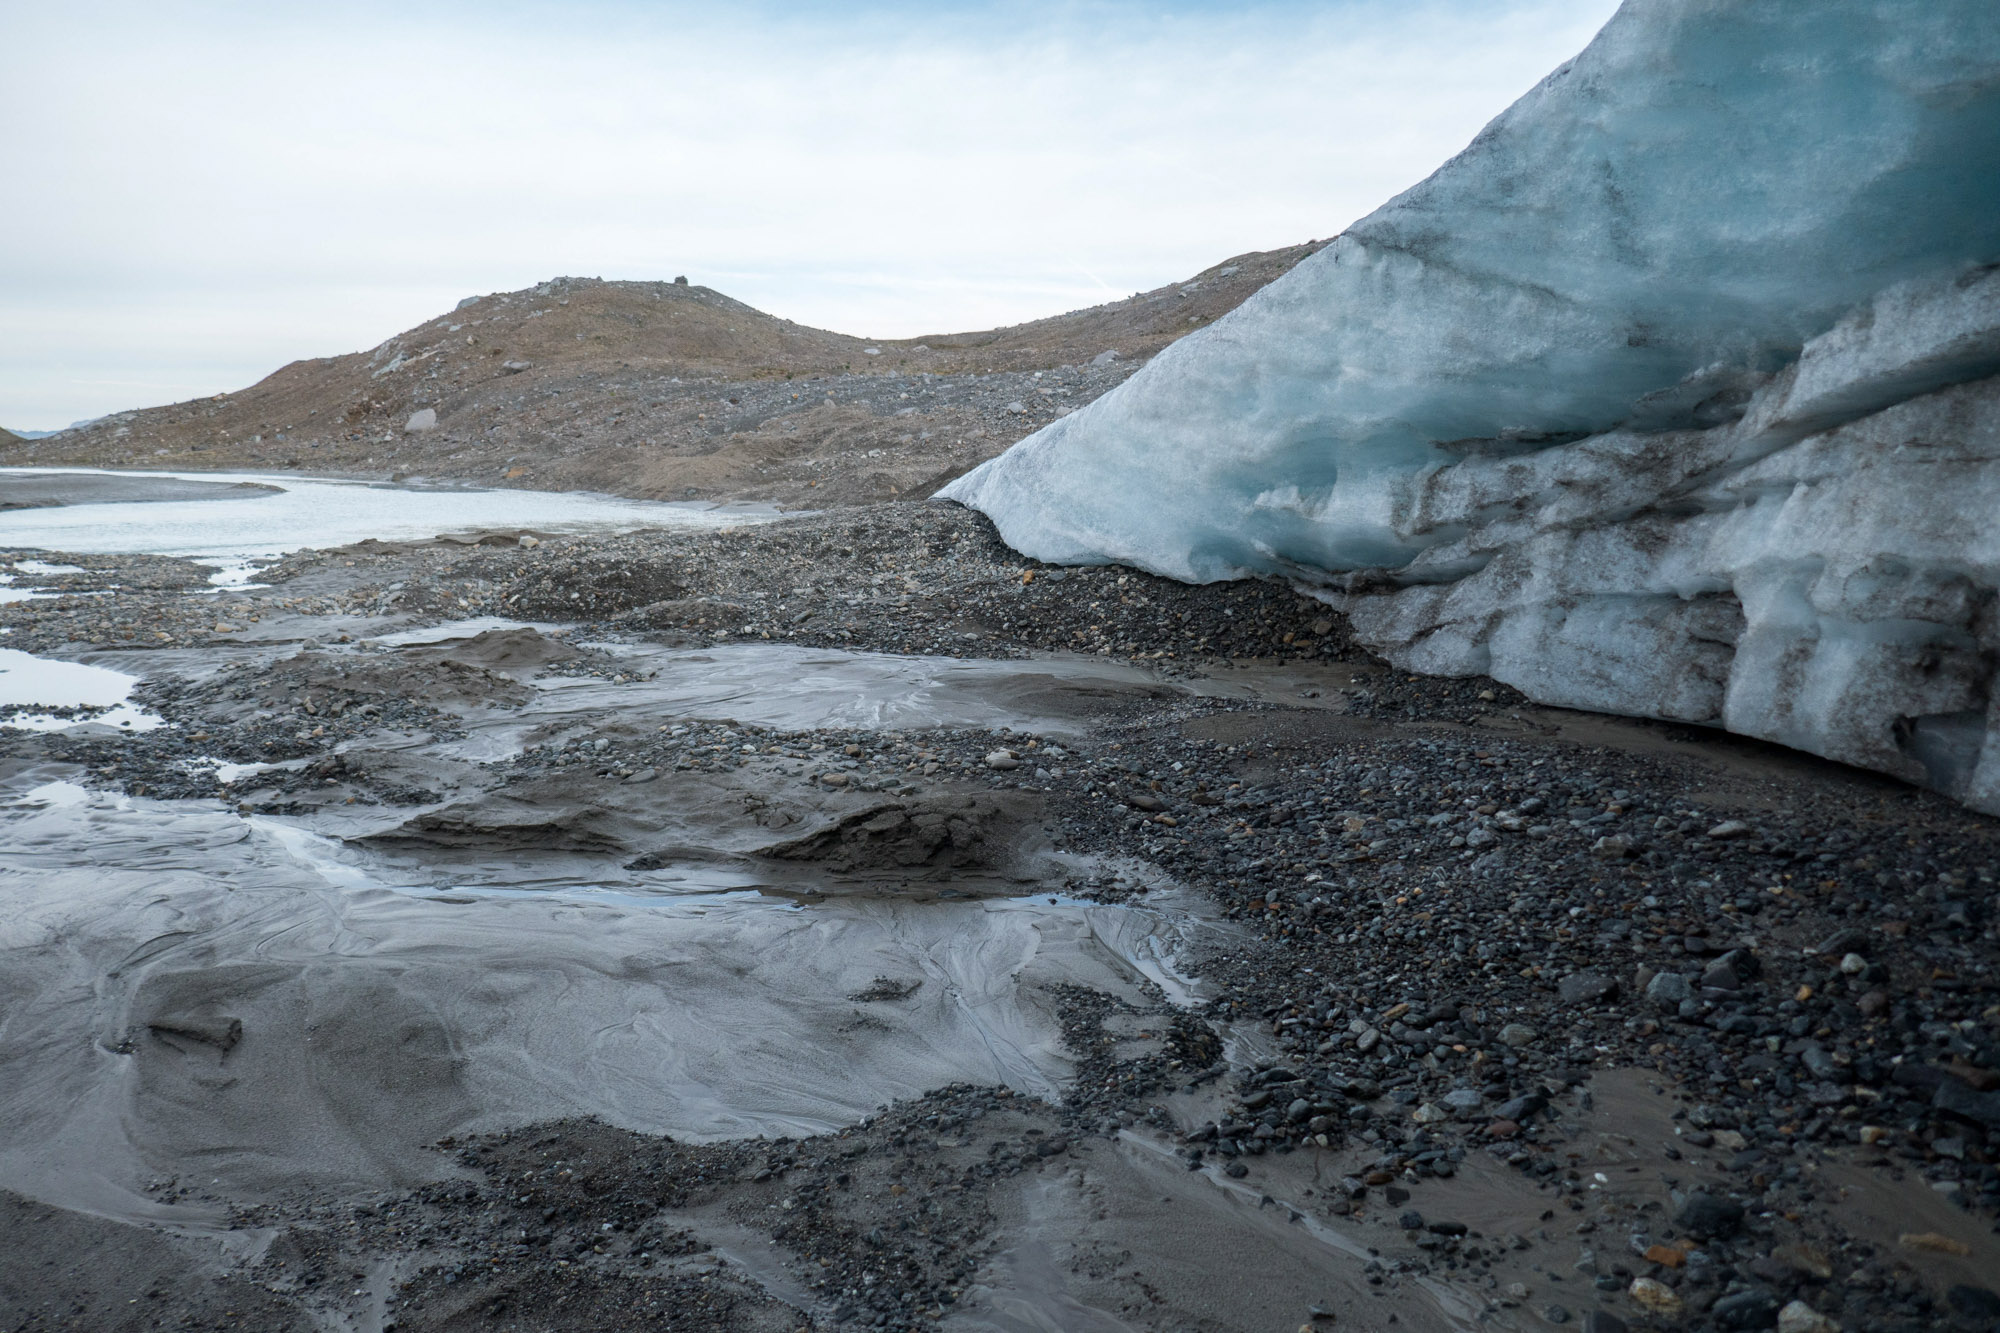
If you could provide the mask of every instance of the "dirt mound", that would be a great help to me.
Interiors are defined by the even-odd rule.
[[[432,704],[463,703],[517,706],[530,698],[530,691],[519,683],[446,654],[431,656],[419,652],[361,656],[344,654],[303,652],[281,664],[273,674],[303,704],[312,703],[314,712],[336,717],[357,703],[390,698],[412,700]]]
[[[847,814],[831,825],[804,836],[769,846],[761,854],[778,860],[819,862],[832,872],[927,869],[940,872],[973,870],[1008,871],[1015,869],[1039,819],[1041,801],[1020,795],[975,793],[886,802]]]
[[[1233,258],[1190,279],[1105,305],[1002,329],[904,340],[868,340],[797,325],[700,286],[560,277],[523,291],[482,296],[365,352],[294,362],[242,392],[110,416],[42,440],[0,439],[0,463],[187,468],[276,468],[384,475],[411,474],[553,490],[592,489],[651,499],[747,499],[818,508],[925,494],[1028,433],[1120,383],[1136,366],[1181,335],[1214,321],[1318,247],[1308,244]]]
[[[582,655],[569,645],[529,627],[487,630],[469,638],[446,640],[404,650],[404,655],[417,660],[430,660],[485,670],[507,671],[531,669],[576,659]]]
[[[608,554],[594,554],[564,562],[560,567],[532,566],[506,585],[502,597],[515,614],[538,619],[586,620],[612,617],[657,603],[683,598],[685,575],[676,559],[656,557],[629,560]]]
[[[518,850],[527,849],[603,854],[624,851],[628,845],[615,825],[616,816],[591,800],[562,800],[558,784],[546,784],[540,789],[464,801],[425,813],[363,841],[380,845],[407,844],[442,849]]]

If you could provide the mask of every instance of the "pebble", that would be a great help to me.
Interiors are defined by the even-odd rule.
[[[1824,1280],[1832,1277],[1833,1271],[1831,1261],[1827,1254],[1813,1246],[1803,1243],[1780,1245],[1772,1251],[1772,1258],[1785,1265],[1810,1276]]]
[[[1782,1303],[1778,1295],[1767,1288],[1753,1287],[1724,1296],[1715,1303],[1709,1312],[1717,1328],[1724,1330],[1757,1330],[1771,1328],[1778,1318]]]
[[[1665,1009],[1678,1009],[1679,1005],[1693,997],[1694,988],[1684,975],[1673,972],[1660,972],[1646,984],[1645,995],[1648,1000]]]
[[[1777,1333],[1840,1333],[1840,1325],[1801,1300],[1792,1300],[1779,1310],[1776,1319]]]
[[[1741,1227],[1744,1214],[1742,1204],[1702,1191],[1698,1191],[1689,1195],[1676,1214],[1675,1223],[1680,1228],[1701,1237],[1727,1238]]]
[[[1572,975],[1563,979],[1559,984],[1559,995],[1562,1001],[1567,1004],[1603,1002],[1615,999],[1619,992],[1619,984],[1614,978],[1600,974],[1586,972]]]
[[[1863,952],[1868,942],[1867,934],[1857,929],[1845,928],[1835,932],[1818,943],[1808,952],[1821,956],[1850,954]]]
[[[1947,1290],[1946,1300],[1952,1309],[1968,1319],[1990,1326],[2000,1322],[2000,1295],[1989,1289],[1965,1284],[1956,1284]]]
[[[1637,1304],[1650,1313],[1669,1319],[1678,1317],[1683,1307],[1683,1301],[1672,1288],[1656,1280],[1642,1277],[1634,1279],[1628,1290],[1628,1294]]]

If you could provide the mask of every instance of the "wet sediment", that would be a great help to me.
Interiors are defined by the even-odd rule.
[[[1686,729],[1536,709],[1494,682],[1410,680],[1352,651],[1323,609],[1271,584],[1188,588],[1117,569],[1052,571],[1018,559],[966,510],[908,504],[790,519],[756,529],[481,545],[400,542],[294,556],[220,598],[91,558],[62,587],[119,594],[0,605],[10,647],[130,670],[162,728],[0,734],[0,769],[14,794],[5,883],[40,904],[11,935],[9,1068],[37,1073],[8,1118],[29,1129],[64,1097],[95,1116],[17,1136],[7,1180],[33,1236],[0,1273],[0,1307],[17,1326],[286,1326],[1092,1329],[1540,1325],[1804,1328],[1810,1311],[1852,1329],[1990,1325],[1995,1205],[1994,823],[1933,796],[1779,750]],[[263,1120],[243,1109],[311,1067],[314,1086],[376,1085]],[[125,1291],[164,1245],[195,1267]],[[49,1052],[86,1030],[96,1051],[67,1067]],[[77,1264],[80,1243],[132,1263]]]

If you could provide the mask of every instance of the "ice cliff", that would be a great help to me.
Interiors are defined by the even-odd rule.
[[[1398,664],[1436,674],[1488,673],[1550,703],[1721,726],[1929,784],[2000,813],[2000,293],[2000,7],[1990,0],[1628,0],[1591,45],[1489,125],[1464,152],[1214,325],[1176,342],[1114,392],[1032,436],[941,492],[989,514],[1015,548],[1052,562],[1124,562],[1185,580],[1287,576],[1345,610],[1359,637]]]

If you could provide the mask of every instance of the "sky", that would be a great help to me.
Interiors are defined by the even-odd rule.
[[[683,275],[784,318],[870,337],[900,337],[1011,324],[1148,290],[1240,253],[1330,236],[1431,172],[1543,75],[1582,48],[1615,8],[1614,0],[1166,0],[1162,3],[747,3],[695,6],[634,0],[66,2],[0,5],[0,425],[28,430],[247,386],[288,361],[367,348],[473,294],[514,289],[557,275],[653,280]]]

